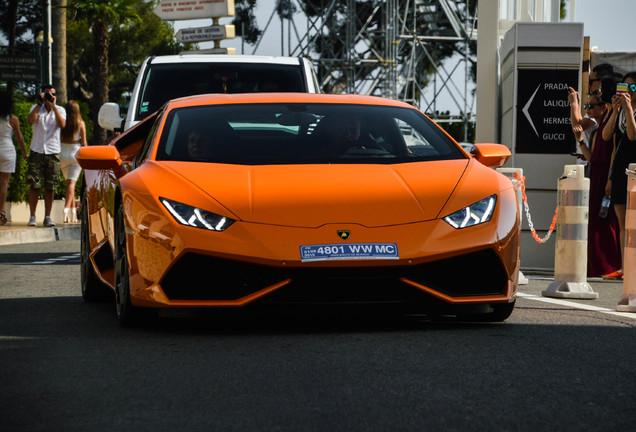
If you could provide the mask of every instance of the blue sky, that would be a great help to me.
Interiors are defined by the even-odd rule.
[[[584,22],[584,34],[590,37],[590,45],[598,47],[599,51],[636,51],[636,35],[633,28],[636,17],[636,0],[575,0],[574,22]]]
[[[599,51],[636,51],[636,35],[633,29],[633,24],[636,19],[636,0],[569,0],[574,7],[574,16],[572,21],[584,23],[584,35],[590,37],[590,43],[592,47],[597,46]],[[265,55],[281,55],[280,24],[278,18],[274,16],[269,29],[256,54]],[[274,0],[259,0],[259,6],[256,12],[257,23],[263,30],[271,15]],[[211,19],[206,20],[194,20],[175,22],[175,29],[187,27],[199,27],[211,25]],[[455,105],[445,97],[439,97],[438,102],[438,109],[443,110],[457,111]],[[233,40],[226,40],[221,42],[222,47],[235,47],[237,54],[241,54],[241,47],[240,38]],[[246,45],[244,54],[253,54],[253,46]],[[231,23],[231,18],[220,18],[220,24],[227,24]],[[211,47],[212,43],[200,43],[202,49]],[[571,21],[569,15],[565,21]]]
[[[591,46],[597,46],[600,51],[636,51],[636,36],[633,30],[633,26],[636,19],[636,0],[569,0],[575,6],[574,15],[574,22],[584,22],[584,34],[590,37]],[[280,27],[279,20],[275,17],[270,26],[269,37],[260,44],[257,54],[268,55],[281,55],[280,39],[277,35]],[[270,16],[275,0],[260,0],[257,12],[257,21],[261,29],[265,26]],[[207,26],[211,24],[211,20],[195,20],[175,22],[175,28]],[[240,38],[232,41],[223,41],[221,45],[225,47],[237,47],[237,53],[241,53]],[[231,18],[221,18],[221,24],[227,24],[231,22]],[[254,48],[246,45],[245,53],[250,54]],[[201,44],[203,49],[209,44]],[[565,19],[570,22],[570,16]]]

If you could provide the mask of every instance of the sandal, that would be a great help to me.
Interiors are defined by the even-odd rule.
[[[7,223],[7,219],[6,215],[4,211],[1,211],[0,214],[0,225],[3,225]]]
[[[605,280],[621,280],[623,277],[623,273],[620,269],[609,274],[604,275],[601,277]]]

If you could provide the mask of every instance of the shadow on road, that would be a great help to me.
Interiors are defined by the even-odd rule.
[[[631,411],[633,407],[633,366],[636,350],[633,326],[532,323],[529,317],[542,312],[519,307],[508,323],[492,325],[430,321],[417,317],[346,314],[328,307],[308,314],[304,311],[210,312],[154,319],[140,328],[121,328],[115,318],[113,302],[86,305],[79,296],[64,297],[0,299],[0,413],[4,430],[53,430],[76,431],[146,430],[159,431],[190,430],[298,430],[309,431],[342,430],[384,431],[389,430],[534,430],[631,430]]]
[[[150,334],[236,335],[243,334],[301,334],[305,333],[421,331],[428,329],[442,330],[446,329],[490,327],[494,324],[460,323],[451,318],[431,317],[421,314],[405,313],[401,310],[385,306],[352,307],[327,305],[315,306],[279,306],[238,309],[174,309],[158,310],[157,315],[131,328],[124,328],[117,323],[113,295],[101,303],[85,303],[80,296],[58,297],[0,299],[0,314],[3,318],[3,334],[26,337],[64,337],[77,336],[79,332],[84,335],[105,336],[103,334],[135,332]]]

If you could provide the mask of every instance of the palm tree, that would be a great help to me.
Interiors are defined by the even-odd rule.
[[[102,144],[106,137],[105,131],[99,126],[97,119],[99,108],[108,101],[109,87],[109,62],[108,58],[109,38],[109,30],[114,26],[120,25],[133,20],[140,20],[136,10],[136,0],[105,0],[97,2],[93,0],[71,0],[69,7],[81,14],[90,22],[90,28],[93,37],[94,53],[92,113],[94,129],[93,136],[93,144]]]
[[[58,104],[64,104],[67,100],[67,94],[66,41],[66,12],[67,0],[54,0],[52,4],[53,5],[52,14],[52,35],[54,42],[55,54],[52,59],[53,69],[53,84],[56,88]]]

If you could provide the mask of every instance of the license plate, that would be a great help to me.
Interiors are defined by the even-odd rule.
[[[338,244],[312,245],[300,246],[301,262],[317,261],[340,260],[371,259],[399,259],[397,244],[391,243],[359,243],[355,244]]]

